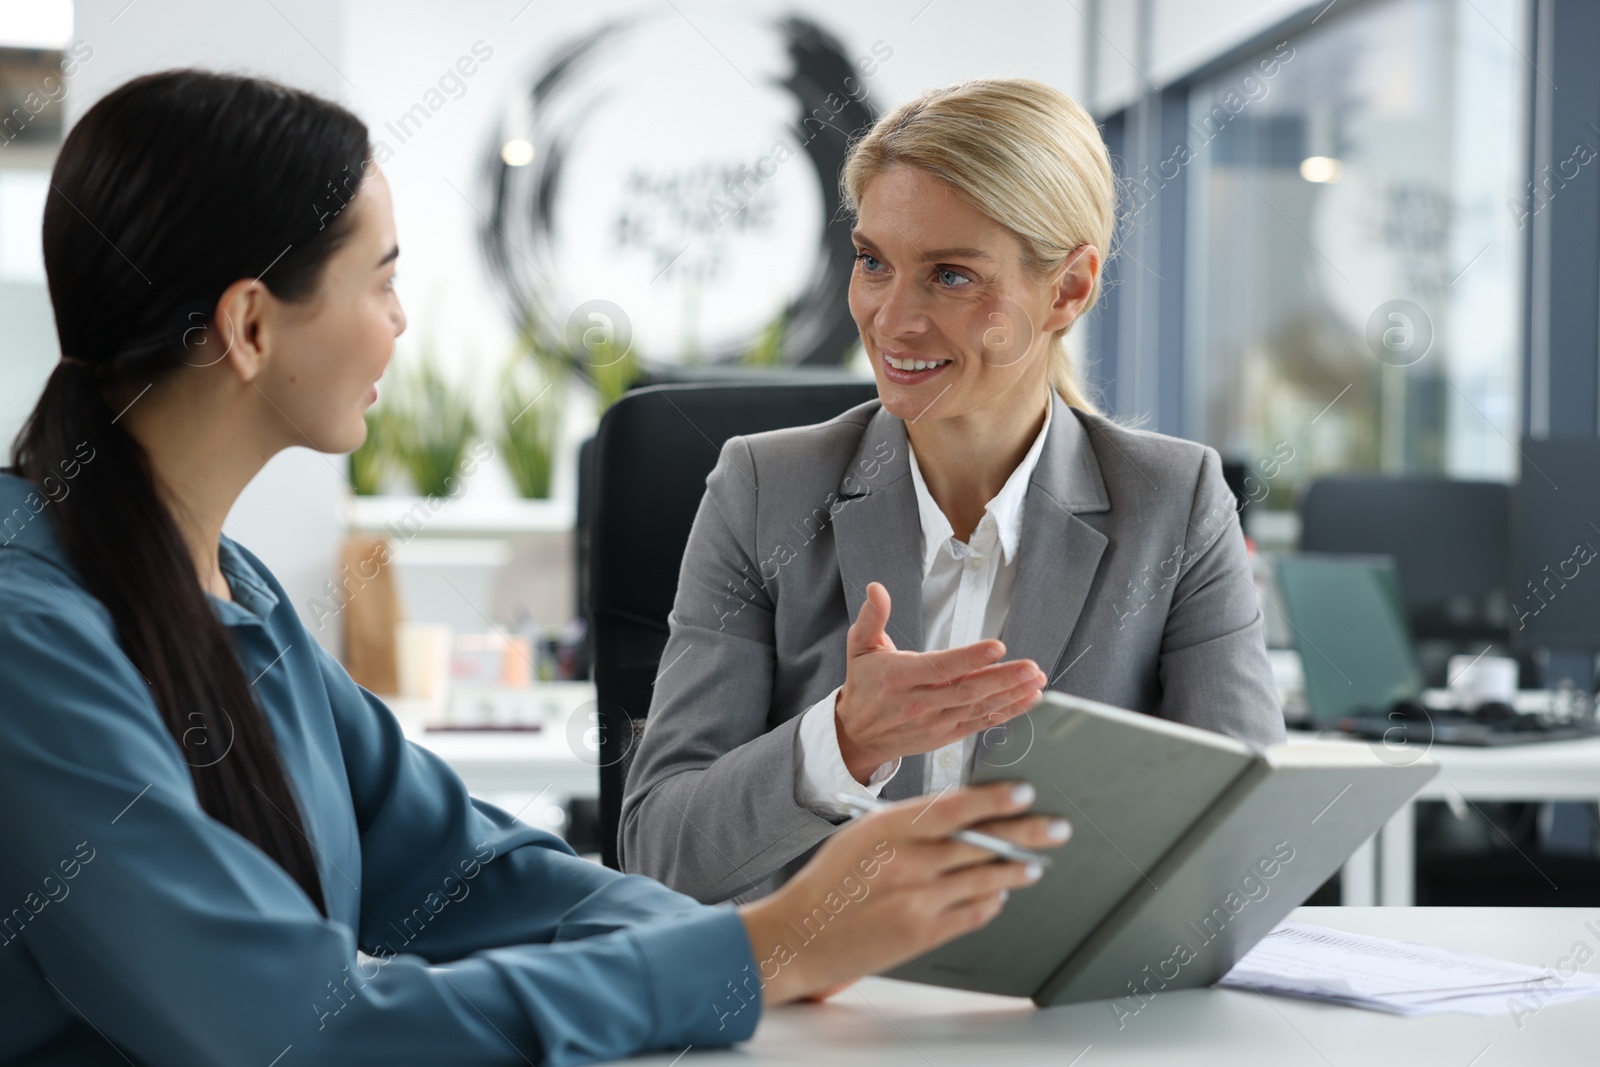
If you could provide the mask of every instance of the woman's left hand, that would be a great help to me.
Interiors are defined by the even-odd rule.
[[[740,908],[758,967],[764,1003],[770,1005],[809,996],[827,996],[860,976],[886,970],[989,922],[1002,908],[1007,891],[1032,884],[1042,873],[1036,865],[996,859],[991,851],[951,838],[955,831],[975,827],[1028,848],[1057,847],[1069,839],[1070,824],[1054,816],[1024,814],[1035,798],[1033,787],[1017,783],[990,783],[895,803],[839,828],[796,875],[774,894]]]

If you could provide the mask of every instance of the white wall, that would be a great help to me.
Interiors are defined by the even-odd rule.
[[[347,0],[345,36],[350,104],[395,151],[383,166],[394,191],[402,254],[398,286],[413,320],[409,336],[401,339],[402,351],[431,339],[448,363],[459,366],[500,359],[512,341],[508,322],[475,249],[480,217],[479,159],[498,123],[511,87],[554,47],[612,18],[661,12],[697,79],[661,87],[682,138],[736,140],[741,130],[713,128],[733,102],[754,94],[736,66],[760,67],[740,53],[748,20],[794,12],[811,17],[838,34],[850,55],[865,55],[880,40],[894,51],[870,83],[876,102],[887,108],[928,87],[984,74],[1037,77],[1075,96],[1082,93],[1083,25],[1069,6],[1043,0],[980,7],[922,0],[869,4],[838,0],[764,0],[736,5],[698,0],[683,0],[675,6],[609,0],[573,5],[506,0],[445,5],[427,0]],[[436,78],[479,42],[493,54],[471,77],[461,98],[451,100],[402,145],[385,130],[388,124],[432,87]]]
[[[45,283],[39,225],[56,151],[55,145],[0,138],[0,332],[0,440],[1,466],[10,463],[10,446],[60,355]],[[0,44],[17,48],[65,49],[72,41],[72,7],[68,0],[0,0]],[[60,87],[42,78],[33,88],[44,102],[34,122],[57,118],[77,81],[66,77]]]
[[[190,65],[262,74],[342,100],[349,88],[334,65],[343,59],[342,23],[336,5],[308,0],[275,0],[271,3],[221,3],[187,0],[77,0],[74,33],[94,47],[93,57],[82,65],[66,100],[68,125],[103,94],[136,74],[169,67]],[[258,554],[275,573],[318,638],[337,651],[337,627],[316,630],[306,604],[336,572],[344,460],[295,447],[274,458],[244,492],[224,530]]]

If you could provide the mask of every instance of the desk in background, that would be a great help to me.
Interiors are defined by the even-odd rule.
[[[441,757],[462,778],[470,794],[496,804],[531,825],[561,834],[570,840],[572,800],[594,800],[598,795],[598,750],[585,750],[584,743],[591,740],[589,714],[594,711],[594,686],[588,682],[542,683],[519,693],[524,705],[519,714],[540,724],[540,730],[461,730],[427,731],[421,727],[428,708],[401,701],[387,701],[411,741]]]
[[[491,794],[532,794],[538,792],[555,799],[593,798],[598,795],[597,759],[581,759],[569,745],[564,728],[547,728],[537,732],[515,731],[455,731],[407,733],[408,738],[440,756],[461,776],[471,794],[486,797]]]
[[[585,691],[566,682],[560,691],[561,714],[553,714],[540,731],[471,731],[419,732],[409,725],[407,736],[445,759],[459,773],[474,796],[513,798],[510,809],[516,811],[531,795],[559,805],[575,798],[592,799],[598,795],[598,753],[582,744],[587,725],[582,713],[592,699],[592,686]],[[1600,738],[1487,748],[1435,745],[1426,754],[1442,768],[1414,799],[1462,803],[1507,800],[1572,800],[1600,802]],[[1414,903],[1415,800],[1400,809],[1382,831],[1352,856],[1341,872],[1341,899],[1349,906],[1404,906]],[[1289,744],[1369,744],[1326,734],[1290,731]],[[574,733],[569,729],[573,715],[579,716]],[[1598,1038],[1595,1062],[1600,1063],[1600,1042]]]
[[[1434,745],[1425,754],[1441,767],[1440,773],[1426,784],[1412,802],[1405,804],[1373,839],[1346,862],[1341,875],[1342,901],[1351,905],[1405,906],[1414,903],[1415,843],[1415,802],[1438,801],[1467,805],[1481,801],[1600,801],[1600,737],[1574,740],[1525,743],[1492,748]],[[1290,744],[1327,743],[1370,744],[1366,742],[1328,740],[1330,735],[1290,731]],[[1595,1062],[1600,1063],[1600,1047],[1596,1047]],[[1536,858],[1527,857],[1529,864],[1537,864]]]
[[[504,703],[507,694],[517,697],[515,716],[522,724],[538,724],[539,730],[425,730],[422,725],[439,711],[422,702],[383,698],[400,722],[407,738],[440,756],[460,775],[471,794],[486,797],[491,794],[545,795],[561,802],[570,798],[594,798],[598,791],[598,750],[581,751],[595,706],[595,690],[592,681],[564,681],[504,692],[484,691],[480,698],[485,705]],[[473,704],[473,689],[452,693],[453,711],[474,711],[473,718],[489,719],[495,711],[456,706]]]
[[[1320,1067],[1498,1067],[1520,1064],[1560,1067],[1600,1063],[1600,999],[1546,1006],[1522,1017],[1520,1029],[1510,1015],[1479,1017],[1451,1014],[1409,1018],[1232,990],[1206,989],[1159,993],[1118,1028],[1118,1017],[1106,1001],[1039,1010],[1026,1001],[869,978],[820,1005],[793,1005],[769,1011],[751,1041],[728,1052],[680,1051],[625,1061],[645,1067],[704,1064],[906,1067],[1000,1066],[1097,1067],[1120,1064],[1196,1067],[1316,1065]],[[1298,908],[1291,919],[1364,934],[1412,940],[1538,966],[1553,966],[1583,941],[1595,956],[1582,969],[1600,972],[1600,938],[1584,925],[1600,917],[1589,909],[1363,908]]]

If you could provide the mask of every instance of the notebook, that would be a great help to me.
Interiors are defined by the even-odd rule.
[[[886,973],[888,977],[969,990],[1032,998],[1041,1005],[1130,997],[1212,984],[1326,880],[1439,769],[1410,752],[1405,765],[1385,763],[1383,750],[1347,741],[1258,748],[1224,736],[1065,694],[1050,692],[1029,712],[1005,725],[1003,741],[990,730],[978,750],[972,781],[1028,780],[1038,790],[1033,812],[1065,816],[1075,828],[1036,884],[1015,890],[997,919]]]

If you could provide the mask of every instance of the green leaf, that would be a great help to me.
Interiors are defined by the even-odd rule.
[[[359,495],[379,494],[384,477],[397,461],[394,416],[387,406],[376,405],[368,409],[365,416],[367,435],[362,445],[348,456],[349,480],[355,493]]]
[[[429,496],[449,496],[461,489],[459,472],[477,429],[469,389],[452,384],[440,371],[427,348],[414,364],[397,369],[394,403],[396,453],[419,493]]]
[[[509,361],[503,375],[496,447],[520,495],[530,499],[548,499],[551,491],[552,474],[561,433],[569,369],[565,359],[525,334],[523,348]]]

